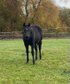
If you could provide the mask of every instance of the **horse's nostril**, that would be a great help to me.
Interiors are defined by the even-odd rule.
[[[28,36],[25,37],[28,38]]]

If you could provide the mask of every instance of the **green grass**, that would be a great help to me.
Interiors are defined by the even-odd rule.
[[[69,44],[70,40],[70,39],[45,39],[43,40],[42,53],[42,60],[39,60],[39,57],[38,60],[37,60],[35,65],[32,64],[32,58],[30,53],[30,59],[29,64],[24,63],[26,62],[26,57],[24,45],[22,40],[0,40],[0,84],[69,84],[70,78],[69,79],[70,73],[70,67],[69,63],[70,59],[69,55],[70,43]]]

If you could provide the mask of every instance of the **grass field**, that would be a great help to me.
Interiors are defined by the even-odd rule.
[[[24,45],[22,40],[0,40],[0,84],[69,84],[70,80],[70,67],[69,62],[70,58],[69,55],[70,43],[70,39],[45,39],[43,40],[42,53],[42,60],[40,61],[39,59],[37,60],[35,65],[32,65],[32,58],[30,53],[30,59],[29,64],[24,63],[26,62],[26,57]]]

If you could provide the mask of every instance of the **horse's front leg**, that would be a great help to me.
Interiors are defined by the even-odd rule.
[[[26,46],[26,57],[27,55],[26,63],[30,62],[29,61],[29,48],[30,47]]]
[[[35,64],[34,55],[34,46],[32,44],[31,49],[32,56],[33,64]]]

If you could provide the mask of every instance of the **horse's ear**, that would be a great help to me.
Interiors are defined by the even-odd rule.
[[[23,26],[25,26],[25,23],[23,23]]]
[[[30,26],[30,23],[27,25]]]

